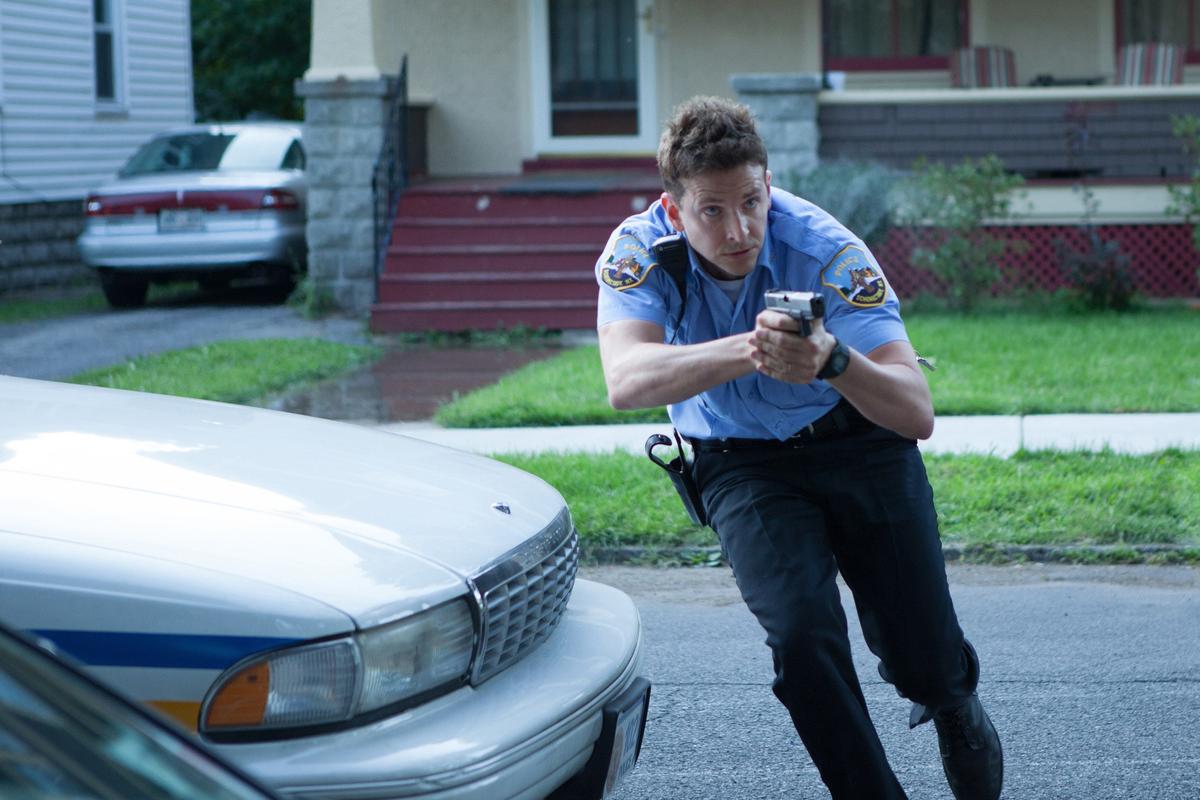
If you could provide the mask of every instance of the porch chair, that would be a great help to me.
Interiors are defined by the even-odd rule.
[[[953,88],[1013,87],[1017,85],[1014,55],[1010,48],[999,46],[974,46],[955,50],[951,55],[950,61],[951,81]]]
[[[1115,83],[1121,85],[1161,85],[1182,83],[1184,60],[1182,48],[1177,45],[1159,42],[1144,42],[1122,46],[1118,52],[1116,70]]]

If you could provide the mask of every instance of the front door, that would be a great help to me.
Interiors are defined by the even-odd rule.
[[[530,0],[533,39],[532,58],[535,149],[540,153],[614,153],[653,152],[658,139],[654,89],[654,39],[653,0]]]

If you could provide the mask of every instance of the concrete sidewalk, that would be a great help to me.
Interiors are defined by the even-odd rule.
[[[1144,454],[1169,448],[1200,449],[1200,413],[1170,414],[1066,414],[1023,416],[973,416],[937,418],[934,436],[920,445],[925,453],[977,453],[1008,457],[1020,449],[1098,450],[1106,447],[1117,453]],[[610,452],[617,449],[642,454],[645,440],[653,433],[670,433],[670,424],[598,425],[524,428],[446,429],[428,421],[379,424],[378,428],[476,453],[537,452]]]

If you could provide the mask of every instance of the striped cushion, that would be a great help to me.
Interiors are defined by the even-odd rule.
[[[1009,87],[1016,86],[1016,75],[1014,57],[1010,48],[996,46],[977,46],[955,50],[950,59],[952,85],[959,88],[982,87]]]
[[[1180,46],[1171,44],[1150,42],[1125,45],[1119,51],[1117,61],[1116,83],[1123,85],[1145,85],[1178,84],[1182,82],[1183,68],[1183,59]]]

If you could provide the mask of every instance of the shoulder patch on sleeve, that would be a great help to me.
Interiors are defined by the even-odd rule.
[[[651,269],[658,265],[653,255],[640,240],[630,233],[622,232],[613,243],[606,257],[602,257],[603,263],[599,274],[605,284],[619,291],[625,291],[641,284]]]
[[[855,307],[873,307],[882,305],[887,297],[887,284],[881,272],[874,264],[865,251],[854,245],[847,245],[821,270],[821,283],[832,288],[845,300]]]

